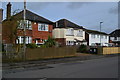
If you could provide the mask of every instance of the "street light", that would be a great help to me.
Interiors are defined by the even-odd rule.
[[[104,22],[100,22],[100,33],[101,31],[101,24]],[[101,33],[100,35],[100,47],[101,45]]]

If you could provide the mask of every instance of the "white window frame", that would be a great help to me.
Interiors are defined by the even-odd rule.
[[[74,34],[74,29],[70,28],[66,30],[66,36],[73,36]]]
[[[83,37],[83,30],[78,30],[77,33],[77,37]]]
[[[49,31],[49,25],[48,24],[38,23],[38,31]]]
[[[25,20],[25,23],[26,29],[32,30],[32,22],[28,20]],[[24,29],[24,20],[21,20],[16,22],[18,22],[18,29]]]

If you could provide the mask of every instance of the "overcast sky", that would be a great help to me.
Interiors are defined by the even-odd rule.
[[[103,22],[102,27],[102,31],[107,33],[111,33],[114,30],[118,28],[118,3],[116,2],[27,2],[27,9],[37,14],[50,20],[54,22],[60,19],[67,19],[79,25],[84,27],[85,28],[93,30],[99,30],[100,23],[101,21]],[[12,12],[18,9],[23,10],[23,2],[12,2]],[[6,6],[7,2],[3,2],[2,5],[3,10],[4,8],[4,19],[6,16]]]

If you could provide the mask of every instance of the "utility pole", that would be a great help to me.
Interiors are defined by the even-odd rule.
[[[23,59],[25,62],[26,58],[26,0],[24,0],[24,29],[23,34],[24,32],[23,43]]]
[[[100,22],[100,33],[101,31],[101,24],[104,22]],[[101,33],[100,35],[100,47],[101,45]]]

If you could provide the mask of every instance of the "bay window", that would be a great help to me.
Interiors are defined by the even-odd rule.
[[[69,36],[73,36],[74,34],[74,29],[67,29],[66,31],[66,35]]]

